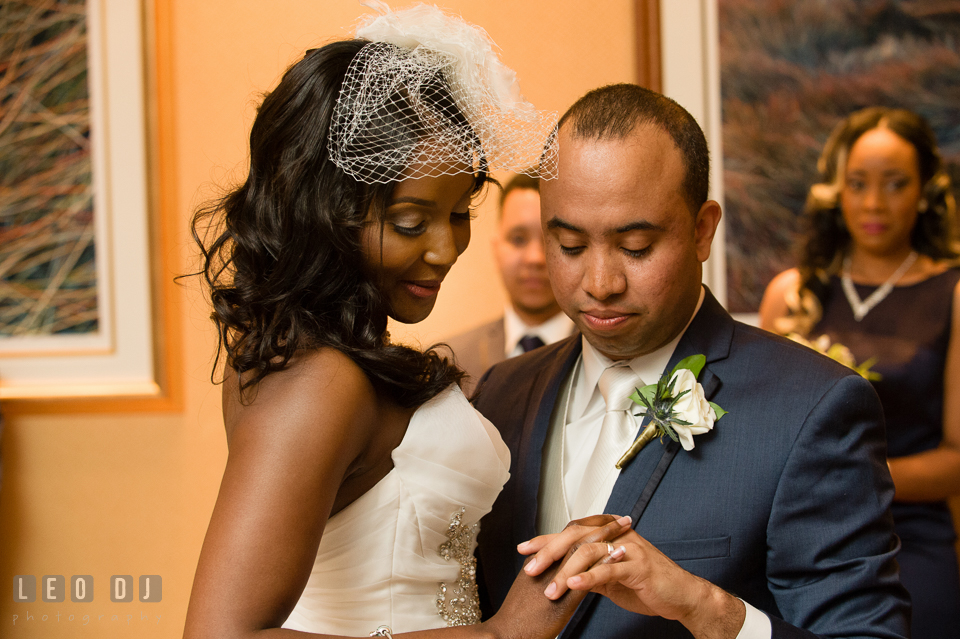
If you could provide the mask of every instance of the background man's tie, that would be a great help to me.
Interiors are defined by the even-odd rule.
[[[545,344],[541,338],[535,335],[526,335],[520,339],[519,343],[525,353],[545,345]]]

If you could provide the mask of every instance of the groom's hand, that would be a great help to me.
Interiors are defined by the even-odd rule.
[[[679,621],[698,639],[734,639],[742,626],[746,612],[743,602],[711,583],[684,570],[631,529],[611,542],[598,542],[577,543],[571,555],[562,565],[545,590],[548,598],[562,597],[570,590],[596,592],[609,598],[620,607],[644,615],[657,616]]]

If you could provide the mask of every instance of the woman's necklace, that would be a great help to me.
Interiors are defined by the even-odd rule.
[[[871,310],[888,296],[897,282],[915,262],[918,257],[917,251],[912,251],[895,272],[865,300],[861,301],[856,291],[850,276],[851,264],[850,255],[846,256],[843,263],[841,281],[843,290],[857,322],[861,321]]]

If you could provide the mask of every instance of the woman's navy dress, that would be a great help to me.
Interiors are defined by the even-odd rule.
[[[888,442],[888,456],[892,458],[910,455],[937,448],[943,436],[944,373],[952,318],[953,294],[960,276],[960,269],[951,269],[916,284],[897,287],[859,322],[855,320],[838,278],[832,278],[822,319],[811,333],[812,337],[826,333],[833,343],[841,343],[850,349],[859,364],[872,357],[877,359],[871,370],[882,375],[882,379],[873,383],[884,409]],[[941,501],[918,503],[894,502],[892,508],[896,531],[903,545],[898,557],[902,581],[913,599],[912,639],[960,637],[960,575],[955,547],[956,535],[947,503]],[[855,285],[858,295],[864,301],[878,287]]]

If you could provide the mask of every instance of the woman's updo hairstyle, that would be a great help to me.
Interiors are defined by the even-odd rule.
[[[347,175],[330,160],[328,139],[331,119],[348,66],[368,41],[347,39],[307,52],[305,57],[287,70],[277,88],[266,96],[260,106],[250,134],[250,169],[244,184],[197,211],[192,230],[202,252],[202,274],[211,291],[212,316],[219,333],[218,353],[226,351],[226,363],[239,373],[241,389],[252,388],[269,373],[284,369],[297,350],[332,347],[351,357],[379,389],[404,406],[418,406],[464,375],[457,367],[431,350],[424,353],[385,341],[388,308],[374,282],[364,273],[360,234],[369,212],[380,218],[404,166],[387,167],[394,179],[388,183],[365,184]],[[395,101],[398,111],[381,113],[378,126],[395,128],[401,141],[410,130],[403,116],[402,95]],[[477,190],[488,180],[486,172],[475,174]],[[430,89],[442,92],[444,84],[440,78]]]

